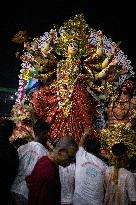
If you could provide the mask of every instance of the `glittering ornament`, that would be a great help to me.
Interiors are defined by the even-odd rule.
[[[86,127],[91,128],[91,137],[98,137],[94,126],[96,117],[104,119],[104,108],[106,111],[106,104],[101,107],[101,102],[103,103],[108,102],[109,97],[125,79],[128,74],[133,75],[132,67],[130,66],[130,62],[121,50],[117,49],[119,45],[113,42],[105,36],[103,35],[101,31],[96,31],[89,27],[84,18],[83,13],[72,17],[59,28],[56,26],[48,32],[45,32],[44,35],[34,39],[29,42],[27,38],[27,33],[23,31],[18,32],[11,41],[21,43],[25,42],[23,56],[21,52],[22,67],[20,74],[19,88],[17,95],[17,102],[24,102],[26,97],[30,96],[35,114],[51,125],[49,136],[51,143],[55,143],[59,139],[70,133],[76,141],[78,143]],[[119,142],[122,137],[122,131],[117,128],[111,132],[107,130],[104,134],[107,136],[103,141],[111,147],[111,144]],[[127,75],[125,76],[123,71],[123,67],[127,69]],[[74,50],[74,54],[69,52],[70,47]],[[35,86],[33,79],[39,84]],[[30,93],[26,88],[30,87]]]
[[[58,70],[57,69],[57,74],[59,77],[57,82],[58,84],[58,90],[57,94],[60,100],[59,101],[59,108],[62,109],[63,113],[65,117],[69,117],[68,116],[72,107],[72,97],[71,99],[74,89],[74,87],[77,82],[78,78],[79,68],[80,60],[77,59],[73,57],[69,59],[69,57],[66,61],[62,61]]]
[[[27,40],[28,39],[27,32],[28,31],[19,31],[18,33],[13,36],[12,41],[12,42],[21,44]]]
[[[59,139],[64,136],[68,134],[71,134],[76,141],[78,143],[79,143],[81,136],[81,134],[85,131],[83,130],[87,127],[91,128],[90,133],[92,137],[97,137],[97,134],[93,126],[92,121],[96,114],[94,99],[89,95],[86,89],[86,88],[79,84],[76,84],[74,87],[73,94],[70,101],[68,102],[72,102],[72,106],[69,111],[69,106],[65,106],[65,110],[61,109],[59,109],[58,103],[57,88],[42,88],[34,93],[33,93],[32,97],[32,101],[35,113],[41,118],[52,126],[49,132],[49,138],[52,143],[54,143]],[[68,112],[68,116],[64,116],[67,114]]]
[[[84,18],[83,14],[78,14],[80,15],[75,15],[75,16],[70,18],[70,20],[66,22],[64,22],[64,31],[63,33],[58,40],[56,47],[56,51],[59,55],[60,54],[64,56],[67,56],[67,48],[70,43],[77,43],[79,48],[79,55],[82,56],[87,54],[87,50],[88,38],[90,33],[90,29]]]
[[[127,146],[128,150],[128,155],[129,157],[133,156],[136,152],[136,130],[131,129],[131,130],[126,130],[124,124],[117,124],[117,125],[113,127],[105,128],[99,131],[98,134],[103,148],[109,149],[109,150],[112,156],[112,147],[114,144],[122,142]]]
[[[22,74],[22,79],[26,80],[30,80],[34,75],[31,71],[30,73],[30,70],[25,70]]]

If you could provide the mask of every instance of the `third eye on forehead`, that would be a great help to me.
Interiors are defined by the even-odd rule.
[[[78,47],[77,43],[73,42],[71,42],[71,44],[70,42],[68,46],[71,47]]]

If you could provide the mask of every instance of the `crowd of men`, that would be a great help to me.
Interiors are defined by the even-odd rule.
[[[62,138],[51,148],[48,146],[47,141],[49,126],[41,120],[37,120],[33,126],[34,140],[30,142],[18,140],[18,144],[12,144],[9,139],[14,129],[15,125],[11,120],[7,119],[0,120],[0,162],[1,166],[0,171],[0,204],[3,205],[127,205],[131,204],[132,205],[136,204],[136,156],[128,160],[127,153],[127,148],[123,143],[113,144],[112,151],[115,161],[114,166],[109,166],[108,161],[101,156],[101,145],[99,140],[91,137],[89,133],[89,129],[86,129],[81,137],[80,143],[77,145],[72,136],[68,135]]]

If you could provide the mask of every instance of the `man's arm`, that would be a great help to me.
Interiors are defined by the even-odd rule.
[[[84,132],[81,138],[79,144],[79,148],[80,146],[84,147],[84,144],[87,137],[89,137],[90,129],[89,128],[85,128],[84,131]]]

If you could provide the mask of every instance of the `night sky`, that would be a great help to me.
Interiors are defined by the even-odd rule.
[[[45,31],[48,31],[52,28],[53,24],[57,24],[60,26],[72,16],[76,14],[83,13],[89,26],[97,30],[102,30],[105,35],[110,38],[115,42],[120,41],[122,42],[120,47],[132,62],[131,65],[136,68],[135,48],[136,46],[136,36],[134,31],[135,21],[135,10],[134,1],[130,1],[126,2],[118,0],[111,1],[93,0],[52,0],[48,1],[44,1],[44,4],[39,1],[31,4],[25,1],[21,1],[16,4],[11,3],[11,6],[9,3],[1,8],[0,19],[0,87],[18,88],[18,78],[20,67],[20,63],[15,56],[15,52],[22,49],[22,47],[11,42],[11,37],[15,34],[20,30],[27,30],[29,36],[34,37],[38,37],[44,34]]]

